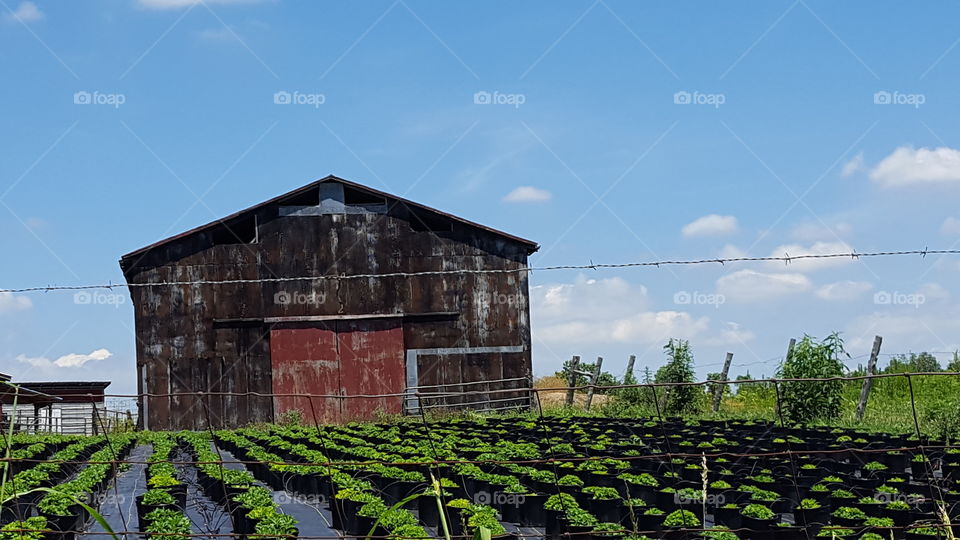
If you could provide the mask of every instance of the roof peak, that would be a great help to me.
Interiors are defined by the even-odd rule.
[[[323,183],[336,182],[352,188],[365,191],[395,201],[400,204],[431,212],[443,217],[487,232],[526,246],[531,254],[540,248],[536,242],[498,230],[410,200],[402,197],[330,174],[307,184],[214,221],[161,240],[121,256],[121,265],[129,259],[182,238],[190,236],[271,205],[307,192]]]

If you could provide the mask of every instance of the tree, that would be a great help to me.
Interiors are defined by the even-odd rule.
[[[688,341],[671,338],[663,348],[669,361],[656,371],[655,382],[660,383],[685,383],[694,382],[693,357]],[[677,415],[696,411],[701,406],[704,395],[701,389],[694,386],[675,386],[667,388],[663,402],[664,414]]]
[[[946,371],[955,372],[960,372],[960,351],[955,351],[953,354],[953,358],[946,368]]]
[[[843,391],[843,381],[782,382],[782,397],[781,412],[787,420],[793,423],[806,423],[819,419],[831,420],[840,416]],[[845,369],[840,357],[846,354],[840,334],[835,332],[818,342],[814,337],[806,335],[795,345],[791,354],[781,365],[777,374],[782,379],[843,377]]]
[[[938,360],[935,356],[927,352],[922,352],[918,354],[912,352],[908,355],[899,355],[892,357],[888,365],[883,372],[888,373],[938,372],[942,370]]]

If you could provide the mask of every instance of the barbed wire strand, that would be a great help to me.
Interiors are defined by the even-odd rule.
[[[361,274],[337,274],[244,279],[216,280],[191,280],[161,281],[142,283],[111,283],[95,285],[62,286],[56,285],[0,289],[0,293],[16,293],[93,290],[111,290],[121,288],[134,288],[168,286],[248,284],[322,280],[337,280],[399,278],[442,275],[531,273],[538,271],[616,269],[627,268],[695,265],[706,264],[721,264],[745,262],[782,262],[787,265],[796,261],[819,259],[878,257],[919,255],[923,258],[927,255],[943,255],[960,254],[960,249],[924,250],[913,250],[862,252],[855,251],[835,253],[790,255],[758,257],[742,257],[683,259],[618,263],[607,263],[575,264],[499,269],[458,269],[412,272],[367,273]]]

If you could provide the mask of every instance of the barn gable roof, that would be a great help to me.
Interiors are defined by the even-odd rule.
[[[530,254],[540,249],[537,243],[454,215],[419,203],[332,175],[328,176],[225,217],[154,243],[122,256],[121,261],[122,266],[132,258],[137,257],[151,250],[177,241],[217,226],[231,221],[268,206],[282,202],[286,199],[292,198],[319,187],[323,183],[334,182],[387,199],[395,204],[399,204],[431,213],[441,218],[456,222],[478,229],[524,246]]]

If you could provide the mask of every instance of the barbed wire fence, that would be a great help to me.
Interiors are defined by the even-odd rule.
[[[796,261],[847,258],[854,260],[862,258],[904,256],[951,255],[960,254],[960,249],[947,249],[933,250],[925,248],[920,250],[858,252],[854,251],[830,253],[790,255],[757,257],[720,257],[685,259],[673,259],[619,263],[600,263],[559,265],[502,269],[457,269],[409,272],[334,274],[243,279],[207,280],[203,279],[189,280],[159,281],[144,283],[114,283],[83,285],[55,285],[0,289],[0,293],[18,293],[120,289],[127,288],[144,288],[165,286],[254,284],[305,281],[402,278],[426,276],[472,274],[525,274],[540,271],[575,270],[592,270],[676,266],[705,265],[752,262],[783,262],[786,266]]]

